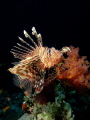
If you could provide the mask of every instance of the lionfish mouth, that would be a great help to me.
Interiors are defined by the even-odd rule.
[[[15,85],[16,85],[22,88],[22,86],[26,90],[30,92],[31,92],[31,88],[33,87],[37,93],[41,92],[44,86],[51,82],[51,81],[55,79],[57,71],[56,70],[56,66],[61,60],[63,53],[67,52],[69,49],[69,51],[71,50],[67,47],[62,48],[62,50],[56,50],[53,46],[52,48],[44,47],[43,45],[42,38],[41,34],[38,34],[34,26],[32,29],[32,35],[36,35],[35,36],[37,39],[37,45],[28,33],[24,30],[24,34],[26,38],[30,38],[29,39],[34,45],[34,47],[32,46],[27,42],[20,37],[19,36],[19,40],[25,45],[22,45],[19,43],[16,44],[18,45],[13,47],[16,49],[11,49],[11,53],[15,56],[14,57],[19,59],[20,61],[12,68],[7,69],[11,72],[11,73],[16,75],[17,77],[14,81]]]

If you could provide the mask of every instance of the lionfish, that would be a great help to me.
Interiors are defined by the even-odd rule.
[[[39,44],[36,44],[30,35],[24,30],[24,33],[25,37],[30,39],[30,40],[34,45],[34,47],[32,46],[27,42],[20,37],[19,38],[20,41],[26,45],[22,45],[18,43],[16,44],[18,45],[13,47],[17,49],[11,49],[11,53],[15,56],[14,57],[19,59],[20,61],[12,68],[7,69],[11,72],[11,73],[16,75],[17,77],[18,78],[14,80],[16,85],[20,87],[20,88],[24,88],[26,91],[30,92],[30,88],[32,87],[36,92],[37,93],[41,92],[44,86],[48,85],[48,84],[56,78],[57,70],[56,72],[56,67],[59,62],[60,64],[61,59],[63,55],[63,53],[67,53],[65,52],[70,51],[70,48],[68,47],[64,47],[60,50],[58,50],[53,47],[50,48],[46,47],[43,46],[42,38],[41,34],[37,34],[35,27],[32,27],[32,35],[36,35],[35,36],[37,39],[37,43]]]

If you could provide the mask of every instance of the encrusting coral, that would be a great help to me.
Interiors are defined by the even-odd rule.
[[[72,112],[71,107],[69,103],[65,101],[65,94],[64,90],[61,90],[63,86],[59,85],[61,80],[63,84],[63,85],[72,88],[81,92],[85,92],[85,90],[90,89],[90,82],[89,84],[90,77],[89,66],[90,68],[90,63],[87,61],[85,56],[80,56],[78,52],[79,52],[79,48],[75,48],[72,46],[68,47],[64,47],[60,50],[55,49],[54,47],[50,48],[46,47],[43,46],[41,34],[37,34],[35,27],[32,28],[32,33],[37,39],[38,44],[36,44],[29,34],[25,31],[24,32],[25,37],[30,39],[34,45],[35,47],[32,46],[26,42],[26,41],[19,37],[19,40],[25,44],[25,46],[21,45],[22,44],[17,43],[18,46],[13,46],[17,49],[12,49],[12,54],[13,52],[14,57],[20,59],[20,60],[13,68],[9,68],[9,71],[17,76],[15,80],[15,84],[21,88],[23,88],[26,90],[25,94],[26,94],[25,98],[25,102],[22,106],[22,108],[26,111],[30,110],[29,111],[34,117],[37,116],[38,120],[47,120],[45,119],[53,120],[55,119],[59,116],[63,120],[72,120],[74,119],[74,115],[72,115]],[[48,111],[49,112],[46,112],[46,108],[48,109],[52,108],[52,112]],[[60,79],[58,84],[56,88],[56,83],[57,79]],[[58,92],[55,93],[55,89],[58,87]],[[58,110],[64,112],[59,112],[61,113],[59,115]],[[59,91],[58,97],[56,97],[56,95]],[[53,110],[53,106],[55,107],[55,111]],[[37,114],[37,111],[41,111],[39,112]],[[60,90],[59,88],[60,86],[61,88]],[[44,112],[42,112],[43,110],[44,108]],[[55,101],[60,100],[57,102]],[[57,112],[58,114],[58,116],[57,117]],[[54,114],[54,116],[51,115]],[[67,106],[69,107],[64,107]]]

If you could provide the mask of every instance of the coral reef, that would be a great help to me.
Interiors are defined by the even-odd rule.
[[[35,99],[37,99],[37,95],[35,98],[33,95],[33,99],[31,96],[25,96],[24,99],[24,104],[26,104],[26,107],[24,109],[25,113],[27,108],[27,112],[31,112],[30,113],[31,120],[35,119],[36,120],[56,120],[60,119],[65,120],[73,120],[74,118],[74,114],[72,113],[72,109],[69,103],[65,101],[65,92],[60,81],[61,80],[57,80],[57,83],[59,83],[55,85],[53,91],[54,91],[53,94],[54,98],[53,96],[53,101],[50,101],[50,98],[49,101],[49,102],[46,103],[46,99],[48,99],[48,93],[47,96],[43,94],[39,93],[38,101]],[[43,99],[43,96],[47,98],[45,99]],[[44,94],[44,91],[46,91],[44,88],[43,91]],[[42,104],[40,100],[44,101],[42,102]],[[48,91],[49,93],[50,88]],[[52,97],[52,96],[53,95],[49,96]]]
[[[21,60],[17,63],[13,63],[15,64],[13,68],[8,68],[11,73],[16,75],[15,80],[14,78],[14,83],[21,88],[25,88],[25,94],[24,101],[22,107],[22,109],[30,114],[31,120],[47,120],[45,119],[54,120],[59,120],[57,119],[66,120],[74,120],[74,115],[73,111],[75,111],[75,107],[74,109],[72,103],[68,98],[68,92],[70,88],[71,90],[71,94],[73,94],[74,90],[79,91],[79,93],[83,93],[88,94],[90,87],[90,82],[89,84],[90,77],[90,73],[89,69],[90,67],[90,63],[87,61],[85,56],[80,56],[79,53],[79,48],[75,48],[72,46],[68,47],[64,47],[60,50],[58,50],[52,47],[53,48],[44,47],[42,43],[42,39],[41,34],[37,34],[37,30],[33,27],[32,29],[32,33],[37,39],[38,44],[36,44],[29,34],[25,31],[24,32],[25,37],[30,39],[34,45],[35,47],[32,46],[26,42],[26,41],[19,37],[19,40],[29,47],[26,47],[18,43],[16,44],[20,47],[14,46],[17,49],[12,49],[11,53],[12,52],[15,58],[19,58]]]

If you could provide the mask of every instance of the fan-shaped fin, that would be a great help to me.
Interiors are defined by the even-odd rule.
[[[21,79],[21,77],[17,75],[14,75],[13,80],[14,85],[18,87],[23,88],[29,93],[33,92],[32,91],[32,84],[29,79]]]

